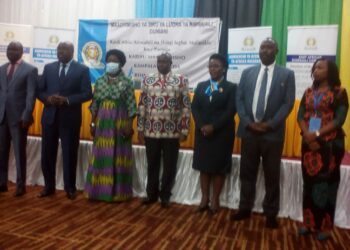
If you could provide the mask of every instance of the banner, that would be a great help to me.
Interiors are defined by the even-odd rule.
[[[34,27],[34,34],[33,51],[32,56],[34,65],[38,68],[39,74],[42,74],[43,70],[45,64],[50,63],[57,60],[57,47],[60,42],[68,41],[74,44],[75,40],[75,36],[74,30],[60,29],[47,28],[39,27]]]
[[[24,60],[30,63],[31,61],[32,36],[33,32],[33,27],[30,25],[22,25],[12,24],[0,23],[0,65],[4,64],[4,63],[8,62],[7,55],[6,57],[6,52],[8,44],[12,41],[20,41],[23,46],[23,60]]]
[[[173,58],[172,72],[183,74],[189,78],[190,87],[194,88],[199,82],[209,78],[208,69],[208,62],[210,55],[218,51],[221,22],[219,18],[185,18],[169,19],[163,18],[159,19],[150,19],[112,20],[79,20],[78,61],[83,63],[90,67],[91,76],[93,81],[104,72],[106,51],[116,48],[121,50],[126,54],[127,62],[123,69],[127,76],[131,77],[136,85],[139,85],[146,73],[157,72],[156,61],[156,57],[162,53],[169,52]]]
[[[287,59],[286,66],[295,72],[296,90],[296,98],[300,100],[306,88],[312,85],[311,71],[313,63],[320,57],[335,61],[336,57],[338,30],[338,25],[328,25],[326,26],[296,26],[288,27]]]
[[[239,28],[229,29],[228,38],[228,59],[229,67],[227,75],[228,80],[235,83],[239,83],[242,72],[245,69],[256,64],[260,63],[259,54],[259,50],[261,42],[267,38],[272,36],[272,27],[254,27],[250,28]]]

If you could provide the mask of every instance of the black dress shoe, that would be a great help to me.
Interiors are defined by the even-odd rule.
[[[236,221],[240,221],[245,219],[250,218],[251,214],[251,211],[247,210],[239,210],[237,213],[231,216],[231,220]]]
[[[44,189],[44,190],[40,192],[37,196],[38,198],[42,198],[50,196],[55,194],[55,190],[48,190]]]
[[[13,195],[14,197],[18,197],[23,196],[26,192],[25,188],[17,188],[15,193]]]
[[[214,215],[218,213],[219,209],[217,208],[210,207],[209,210],[208,209],[210,215]]]
[[[266,219],[265,227],[268,228],[274,229],[278,228],[278,223],[275,216],[267,216]]]
[[[197,207],[196,212],[201,213],[202,213],[209,209],[209,208],[208,204],[204,205],[201,205]]]
[[[154,203],[157,202],[158,199],[154,198],[145,197],[147,198],[143,198],[141,202],[143,206],[144,205],[149,205]]]
[[[67,192],[66,194],[67,198],[71,200],[75,200],[77,195],[76,196],[76,192]]]
[[[0,186],[0,192],[7,192],[8,190],[7,186]]]
[[[163,199],[165,200],[161,200],[161,207],[164,208],[169,208],[170,206],[170,201],[167,199]]]

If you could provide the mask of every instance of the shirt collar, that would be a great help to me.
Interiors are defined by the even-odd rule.
[[[261,62],[260,61],[261,67],[261,69],[265,69],[267,67],[269,72],[272,72],[273,68],[274,69],[276,62],[275,60],[273,63],[267,66],[265,65]]]
[[[159,78],[162,79],[162,77],[165,77],[165,79],[169,79],[169,78],[172,74],[171,70],[168,74],[164,75],[159,72],[158,73]]]
[[[16,66],[17,66],[22,63],[23,59],[22,58],[20,59],[13,64]],[[11,64],[11,62],[8,63]]]
[[[72,58],[68,63],[65,64],[66,66],[67,69],[71,64],[73,60]],[[64,65],[62,64],[64,63],[60,62],[60,66]]]

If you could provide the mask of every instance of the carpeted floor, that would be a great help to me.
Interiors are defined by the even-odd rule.
[[[64,191],[58,191],[54,197],[40,199],[35,196],[40,192],[41,187],[28,187],[26,196],[18,198],[12,197],[15,188],[14,184],[9,184],[9,192],[0,193],[0,249],[124,249],[164,249],[169,250],[176,249],[258,249],[262,250],[279,249],[350,249],[350,230],[335,228],[330,239],[326,242],[320,243],[312,236],[300,237],[296,234],[298,223],[288,219],[279,219],[280,225],[278,230],[264,229],[265,220],[261,214],[254,214],[252,219],[243,222],[235,223],[229,220],[231,210],[222,208],[218,214],[211,216],[206,213],[196,213],[194,206],[179,205],[173,203],[169,209],[162,209],[158,203],[150,206],[140,206],[140,200],[136,198],[129,202],[109,204],[101,202],[92,202],[85,199],[80,192],[76,200],[71,201],[66,198]]]

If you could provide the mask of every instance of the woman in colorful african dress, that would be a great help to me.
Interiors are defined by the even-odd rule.
[[[89,199],[110,202],[116,201],[118,202],[127,200],[132,197],[132,145],[131,138],[133,133],[132,124],[133,119],[136,113],[136,105],[133,86],[131,80],[124,75],[122,68],[127,61],[123,52],[119,50],[114,49],[108,51],[106,55],[106,73],[96,80],[94,94],[90,108],[92,116],[91,133],[93,136],[92,159],[88,168],[85,187],[85,196]]]
[[[345,89],[341,87],[341,82],[339,78],[339,73],[335,63],[324,59],[319,59],[313,64],[312,71],[313,82],[312,86],[305,91],[301,101],[298,113],[298,123],[302,132],[302,169],[304,186],[303,187],[303,225],[299,230],[299,235],[305,235],[315,231],[318,240],[326,240],[330,235],[330,230],[332,229],[336,203],[337,192],[340,180],[340,166],[344,153],[344,139],[345,135],[342,126],[345,121],[348,109],[348,97]]]

